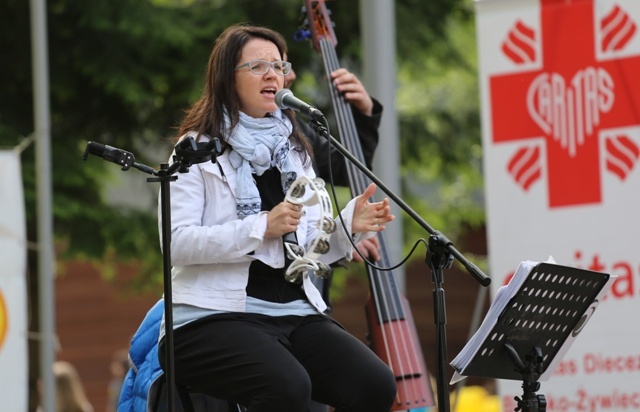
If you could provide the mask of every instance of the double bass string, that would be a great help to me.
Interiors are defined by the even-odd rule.
[[[389,339],[393,341],[395,348],[401,348],[406,355],[412,358],[408,361],[418,365],[421,361],[415,346],[411,345],[401,326],[396,333],[393,321],[405,319],[402,302],[392,294],[383,292],[397,289],[393,278],[393,273],[383,274],[378,269],[368,266],[368,272],[371,277],[372,291],[376,305],[377,320],[380,325],[389,366],[394,370],[394,361],[398,368],[400,376],[395,378],[405,381],[411,374],[405,370],[405,366],[400,357],[400,353],[390,353]],[[325,73],[329,82],[329,88],[337,120],[340,138],[347,149],[359,160],[364,162],[364,156],[358,140],[357,133],[351,109],[330,81],[330,73],[339,68],[339,62],[332,43],[324,39],[320,39],[319,43],[324,63]],[[369,184],[368,178],[351,163],[347,161],[347,168],[353,192],[361,193]],[[381,260],[384,267],[389,267],[390,263],[384,237],[380,232],[378,236],[380,245]],[[410,391],[420,394],[419,381],[413,379]],[[387,337],[387,332],[383,326],[385,322],[383,311],[386,315],[391,337]],[[381,282],[386,285],[380,287]],[[389,300],[394,300],[390,304]]]

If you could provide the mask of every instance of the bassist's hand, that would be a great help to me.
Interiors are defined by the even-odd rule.
[[[331,73],[332,82],[339,92],[344,96],[345,100],[358,110],[367,116],[372,116],[374,104],[370,96],[360,81],[355,75],[344,68],[340,68]]]

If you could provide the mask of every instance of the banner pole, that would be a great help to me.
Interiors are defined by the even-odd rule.
[[[47,37],[46,5],[44,0],[30,0],[32,43],[32,65],[34,97],[34,125],[36,140],[36,168],[37,202],[38,265],[39,315],[39,324],[41,333],[40,350],[40,377],[43,387],[41,406],[44,411],[55,411],[55,399],[56,395],[53,365],[55,358],[54,348],[55,320],[54,289],[54,269],[52,208],[50,124]]]

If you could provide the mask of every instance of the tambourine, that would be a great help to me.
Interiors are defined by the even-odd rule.
[[[316,238],[311,242],[311,246],[307,249],[298,244],[284,241],[287,255],[293,261],[285,273],[285,280],[294,283],[300,283],[307,271],[312,270],[319,277],[325,279],[331,275],[331,268],[326,264],[318,261],[320,256],[329,252],[330,248],[329,239],[336,228],[336,224],[333,218],[333,207],[329,196],[325,188],[325,181],[320,178],[311,179],[303,175],[294,181],[285,195],[285,200],[291,203],[309,206],[320,204],[322,212],[321,216],[316,223],[318,231]]]

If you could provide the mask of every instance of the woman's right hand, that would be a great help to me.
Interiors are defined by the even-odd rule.
[[[300,223],[300,219],[302,216],[302,205],[284,201],[275,206],[272,210],[267,213],[267,228],[265,234],[265,238],[275,238],[283,236],[284,234],[296,231]]]

